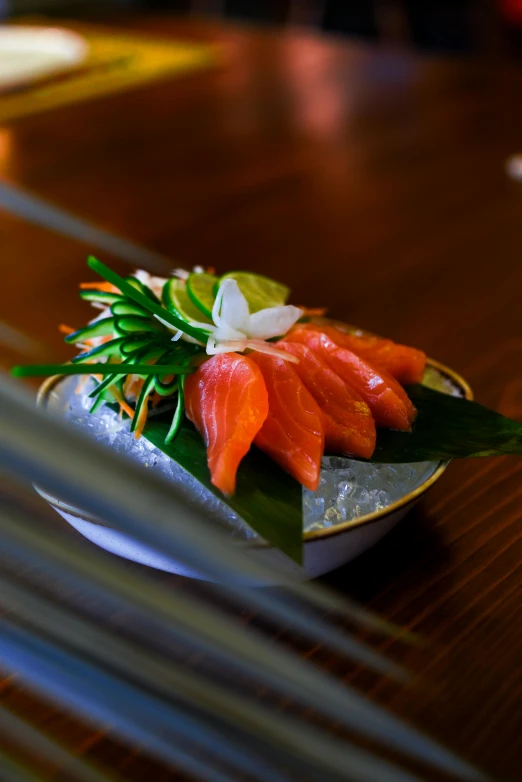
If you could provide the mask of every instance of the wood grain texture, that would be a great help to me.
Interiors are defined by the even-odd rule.
[[[175,265],[211,264],[223,271],[244,267],[280,278],[291,286],[295,303],[330,306],[331,315],[419,347],[466,376],[480,401],[522,420],[520,291],[522,286],[522,187],[505,176],[505,159],[522,147],[522,70],[497,63],[420,58],[394,51],[374,50],[301,34],[258,33],[215,24],[141,18],[127,21],[127,27],[224,44],[224,61],[216,70],[150,86],[135,92],[42,115],[0,129],[0,174],[103,225],[173,257]],[[423,677],[422,687],[397,688],[333,657],[323,648],[298,647],[303,654],[430,731],[498,777],[513,782],[522,778],[522,675],[522,461],[502,458],[455,463],[402,525],[365,556],[325,579],[385,615],[423,634],[428,645],[415,649],[385,643],[390,653]],[[57,359],[70,356],[55,328],[58,321],[80,326],[90,311],[75,298],[75,285],[85,277],[86,248],[0,214],[3,282],[1,319],[41,340]],[[19,682],[6,678],[0,685],[0,698],[87,756],[107,763],[128,780],[179,779],[180,775],[151,763],[139,748],[132,750],[27,694]],[[174,577],[157,574],[165,588],[192,588]],[[297,643],[280,632],[282,642]]]

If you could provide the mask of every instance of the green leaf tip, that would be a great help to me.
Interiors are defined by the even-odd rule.
[[[411,432],[402,432],[380,429],[378,435],[377,446],[371,461],[381,463],[405,463],[425,461],[446,461],[451,459],[522,454],[522,425],[476,402],[446,394],[421,385],[407,387],[408,395],[417,409],[418,415]]]

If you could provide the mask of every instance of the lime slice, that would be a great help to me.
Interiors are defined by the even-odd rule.
[[[186,291],[193,304],[205,315],[210,319],[212,315],[212,310],[215,298],[214,291],[216,284],[218,281],[214,275],[206,273],[191,273],[186,282]]]
[[[284,305],[290,294],[290,289],[286,286],[278,282],[264,276],[246,272],[231,272],[223,276],[220,280],[230,279],[234,279],[245,297],[249,305],[250,312],[253,313],[266,308]]]
[[[164,305],[170,312],[177,315],[189,323],[194,322],[211,322],[193,303],[188,294],[185,281],[175,278],[171,278],[165,283],[162,296]]]

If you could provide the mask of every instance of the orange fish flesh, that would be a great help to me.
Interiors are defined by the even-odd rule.
[[[314,491],[318,488],[320,476],[321,460],[324,450],[324,434],[323,419],[319,406],[300,379],[293,365],[283,359],[257,352],[250,355],[251,360],[260,368],[268,393],[268,403],[269,409],[267,418],[254,440],[255,444],[305,487]]]
[[[214,356],[203,363],[194,374],[188,376],[185,381],[185,409],[187,416],[203,436],[207,449],[207,457],[212,483],[226,495],[232,495],[235,491],[237,470],[241,461],[249,450],[254,439],[266,420],[269,410],[267,389],[260,368],[248,357],[233,352]]]
[[[416,410],[401,385],[387,371],[364,359],[347,349],[340,347],[326,334],[303,328],[294,330],[284,339],[288,342],[297,342],[305,345],[324,359],[339,376],[366,401],[372,413],[376,425],[404,431],[410,430],[416,414]]]
[[[292,366],[319,406],[322,412],[325,435],[325,450],[331,453],[350,454],[364,458],[370,458],[374,452],[376,441],[376,427],[369,406],[356,391],[349,387],[319,354],[315,353],[303,344],[282,340],[277,346],[299,358],[299,363]]]
[[[415,348],[395,343],[391,340],[372,336],[358,336],[344,332],[334,327],[310,323],[302,327],[325,334],[340,347],[345,348],[370,361],[392,375],[399,383],[406,385],[420,383],[423,377],[426,365],[426,354],[422,351]]]

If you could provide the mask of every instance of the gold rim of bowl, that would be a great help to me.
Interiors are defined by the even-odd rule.
[[[393,503],[379,510],[328,528],[305,532],[303,537],[304,543],[313,543],[371,523],[374,523],[407,506],[421,497],[441,476],[448,466],[448,462],[440,462],[436,469],[422,484]],[[436,370],[455,384],[460,389],[467,400],[473,400],[473,393],[469,385],[457,372],[434,360],[428,358],[427,366]],[[73,506],[67,504],[36,487],[40,495],[51,504],[64,511],[84,519],[100,526],[111,527],[99,519]],[[55,375],[45,380],[39,388],[37,396],[37,405],[46,406],[50,394],[56,385],[63,380],[62,376]],[[271,546],[263,541],[249,540],[243,544],[252,547],[259,547],[266,548]],[[238,545],[243,542],[235,541]]]

